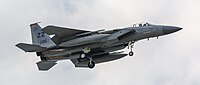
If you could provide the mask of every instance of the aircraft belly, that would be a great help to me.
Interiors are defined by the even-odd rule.
[[[123,45],[118,45],[116,46],[109,47],[104,49],[106,53],[107,52],[111,52],[123,49],[126,47]]]
[[[116,54],[112,55],[114,54],[108,54],[110,55],[98,56],[93,58],[94,60],[94,62],[99,63],[110,61],[122,58],[126,56],[128,54]]]
[[[80,58],[80,54],[76,53],[78,54],[71,54],[59,56],[51,56],[45,57],[47,59],[45,60],[52,61],[64,60],[69,59],[75,59]]]
[[[46,57],[47,61],[57,61],[62,60],[71,59],[69,57],[57,56],[54,56],[50,57]]]
[[[96,63],[101,63],[115,60],[125,57],[127,54],[105,54],[103,55],[94,56],[93,58],[93,61]],[[71,59],[71,60],[75,65],[75,67],[88,67],[88,64],[89,60],[86,60],[81,62],[77,62],[77,60],[75,59]]]
[[[87,44],[94,43],[99,41],[109,36],[109,34],[99,34],[97,35],[93,35],[79,38],[71,40],[65,42],[60,44],[59,46],[64,47],[69,47],[82,45]]]

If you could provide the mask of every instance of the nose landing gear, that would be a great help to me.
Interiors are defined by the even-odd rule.
[[[130,41],[128,44],[128,50],[130,47],[131,51],[129,52],[129,56],[133,56],[134,54],[134,52],[132,51],[135,41]]]
[[[88,64],[88,67],[91,69],[95,67],[95,63],[91,60],[93,59],[91,57],[90,60]]]
[[[133,51],[129,52],[129,56],[133,56],[135,54],[132,52]]]

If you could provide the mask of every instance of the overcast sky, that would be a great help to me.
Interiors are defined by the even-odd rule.
[[[1,28],[0,35],[1,42],[0,49],[1,56],[0,61],[0,85],[74,85],[200,85],[200,32],[199,24],[200,22],[200,0],[0,0],[0,24]],[[143,40],[136,43],[134,49],[135,55],[132,57],[128,56],[124,58],[114,61],[96,65],[94,69],[75,68],[73,64],[68,60],[59,62],[59,63],[47,72],[43,72],[39,71],[35,63],[41,60],[33,53],[26,53],[14,46],[16,44],[20,42],[31,43],[30,29],[29,24],[39,21],[43,23],[39,23],[43,27],[50,25],[55,25],[59,26],[79,28],[87,30],[95,30],[104,28],[109,29],[119,28],[129,26],[135,23],[144,22],[149,22],[155,24],[178,26],[184,28],[183,30],[169,35],[163,36],[158,39]],[[124,50],[128,53],[127,49]]]

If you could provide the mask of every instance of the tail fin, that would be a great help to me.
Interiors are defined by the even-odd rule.
[[[39,23],[35,23],[30,25],[31,29],[32,38],[32,42],[34,45],[38,45],[42,47],[48,47],[46,48],[51,47],[56,45],[51,39],[49,36],[49,35],[42,31],[42,28],[37,24]]]

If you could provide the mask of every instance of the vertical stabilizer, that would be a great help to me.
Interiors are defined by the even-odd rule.
[[[31,29],[32,38],[32,42],[34,45],[38,45],[42,47],[47,47],[48,48],[49,47],[56,46],[56,45],[51,39],[49,36],[49,35],[42,31],[42,28],[37,24],[39,23],[35,23],[30,25]]]

